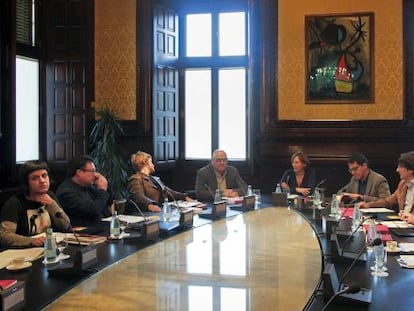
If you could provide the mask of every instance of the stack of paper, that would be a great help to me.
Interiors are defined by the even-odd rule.
[[[33,247],[35,248],[15,249],[9,249],[4,251],[0,253],[0,269],[4,268],[9,265],[12,259],[16,257],[25,257],[27,261],[33,261],[43,256],[44,249],[41,247]]]
[[[399,243],[399,247],[400,247],[402,252],[414,252],[414,243],[410,243],[406,242],[407,243]]]
[[[397,260],[401,267],[408,268],[414,268],[414,255],[401,255]]]

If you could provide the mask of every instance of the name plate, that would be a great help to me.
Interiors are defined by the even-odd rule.
[[[193,210],[188,209],[180,212],[180,218],[179,223],[181,228],[192,228],[193,226]]]
[[[23,281],[18,281],[17,283],[4,290],[0,290],[1,302],[1,310],[4,311],[9,311],[20,310],[24,309],[25,305],[25,282]]]

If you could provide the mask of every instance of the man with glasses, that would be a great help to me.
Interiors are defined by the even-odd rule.
[[[227,165],[228,160],[226,152],[222,150],[215,150],[212,155],[211,163],[204,167],[198,170],[196,178],[196,184],[195,186],[196,196],[198,200],[207,202],[214,200],[214,192],[218,189],[222,197],[237,197],[245,195],[247,190],[247,185],[241,177],[238,171],[235,167]]]
[[[111,215],[109,207],[113,198],[108,190],[108,181],[103,175],[97,172],[92,158],[88,156],[85,155],[72,159],[69,164],[67,174],[67,178],[58,188],[56,194],[63,208],[71,220],[72,225],[81,226],[85,226],[92,225],[100,221],[102,217],[106,217]]]
[[[362,201],[369,202],[388,197],[390,194],[389,184],[385,177],[369,168],[368,161],[366,157],[361,153],[353,153],[349,158],[347,162],[348,164],[348,171],[352,176],[350,182],[341,189],[338,193],[343,194],[343,200],[353,202]]]

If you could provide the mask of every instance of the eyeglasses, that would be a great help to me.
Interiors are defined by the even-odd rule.
[[[226,163],[227,162],[227,158],[217,158],[213,161],[217,162],[221,162]]]
[[[87,172],[96,173],[96,170],[94,169],[88,169],[80,168],[81,171]]]
[[[348,172],[352,174],[353,173],[357,171],[360,166],[360,165],[353,167],[348,169]]]

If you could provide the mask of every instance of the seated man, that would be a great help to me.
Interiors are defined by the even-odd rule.
[[[112,197],[108,190],[108,181],[103,175],[97,172],[92,158],[85,155],[73,159],[69,162],[66,180],[58,187],[56,194],[63,208],[71,219],[73,225],[80,226],[86,226],[93,225],[99,222],[102,217],[107,217],[111,215],[109,207],[112,202]]]
[[[157,212],[161,212],[161,208],[164,198],[168,198],[172,201],[181,200],[192,201],[192,199],[185,193],[175,191],[163,184],[161,180],[157,177],[151,175],[155,173],[155,167],[152,161],[152,157],[150,154],[140,151],[139,151],[131,156],[131,163],[133,168],[138,172],[129,177],[128,189],[132,196],[132,198],[139,206],[144,211]]]
[[[70,221],[68,217],[59,205],[56,197],[49,189],[50,184],[49,177],[49,170],[45,162],[37,161],[28,161],[21,166],[19,172],[19,176],[24,192],[20,194],[13,196],[7,200],[2,209],[1,214],[0,241],[2,246],[21,246],[42,246],[45,240],[45,236],[33,237],[36,235],[45,232],[47,227],[52,226],[54,230],[65,231],[70,228]]]
[[[352,176],[351,181],[338,192],[338,193],[343,195],[344,200],[346,199],[350,201],[363,201],[368,202],[385,198],[390,195],[390,191],[388,182],[385,177],[369,168],[367,159],[362,153],[353,153],[348,160],[348,170]]]
[[[399,158],[397,168],[396,170],[400,176],[401,181],[400,181],[396,190],[393,194],[382,199],[371,202],[364,202],[360,203],[360,208],[380,207],[384,207],[392,209],[395,208],[400,212],[400,216],[404,221],[410,222],[414,220],[414,218],[409,215],[414,215],[414,150],[406,153],[402,153]]]
[[[212,155],[211,163],[204,167],[198,170],[196,178],[195,190],[197,199],[206,202],[214,200],[214,192],[217,188],[223,197],[233,197],[244,196],[247,191],[247,185],[241,177],[238,171],[235,167],[227,165],[227,161],[228,161],[226,152],[222,150],[215,150]]]

